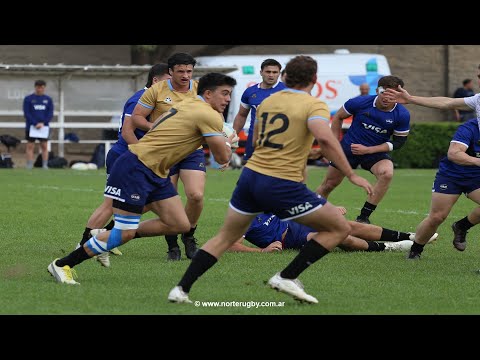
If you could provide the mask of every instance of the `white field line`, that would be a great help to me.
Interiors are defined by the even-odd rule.
[[[44,189],[62,191],[88,192],[97,192],[101,193],[101,190],[97,189],[76,188],[60,187],[56,186],[40,185],[42,186],[27,185],[26,188]],[[421,213],[417,211],[412,210],[390,209],[382,209],[382,212],[409,215],[423,215],[427,217],[428,213]],[[228,204],[231,199],[223,198],[205,198],[205,201],[218,202],[222,202]],[[361,208],[352,208],[355,210],[361,210]]]
[[[30,188],[39,189],[54,190],[61,191],[88,192],[101,192],[101,189],[97,189],[77,188],[72,188],[64,187],[52,186],[42,185],[40,186],[28,185],[25,187]]]

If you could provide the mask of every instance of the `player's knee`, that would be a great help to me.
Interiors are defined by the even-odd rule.
[[[186,194],[188,200],[194,202],[199,203],[203,201],[204,196],[204,192],[202,191],[193,191]]]
[[[393,178],[393,169],[386,169],[379,174],[379,178],[380,178],[385,182],[391,182],[391,181]]]
[[[437,226],[438,226],[444,222],[448,215],[449,214],[440,213],[436,213],[434,212],[429,215],[429,216],[431,223]]]
[[[333,191],[339,184],[340,182],[335,179],[327,179],[322,185],[323,188],[325,192],[329,193]]]

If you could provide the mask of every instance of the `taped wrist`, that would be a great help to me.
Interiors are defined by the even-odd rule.
[[[393,135],[393,138],[391,142],[386,142],[386,143],[389,147],[389,151],[395,150],[399,149],[404,146],[407,140],[407,136],[399,136]]]

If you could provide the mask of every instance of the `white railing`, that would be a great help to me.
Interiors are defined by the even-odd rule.
[[[93,128],[110,129],[115,128],[113,129],[118,129],[119,125],[118,123],[110,122],[64,122],[62,125],[58,122],[50,122],[49,124],[50,128]],[[25,128],[25,122],[0,122],[0,129],[7,128]],[[60,143],[60,138],[59,141]]]
[[[90,128],[95,129],[118,129],[119,124],[115,122],[65,122],[61,124],[58,122],[50,122],[49,124],[50,128],[69,128],[86,129]],[[56,140],[48,140],[48,151],[51,151],[51,144],[59,144],[59,156],[64,157],[64,144],[105,144],[105,157],[112,146],[111,145],[118,140],[106,140],[102,139],[98,140],[80,140],[77,142],[73,142],[68,140],[60,139]],[[0,129],[17,128],[25,128],[25,122],[0,122]],[[26,140],[22,140],[21,143],[26,143]]]

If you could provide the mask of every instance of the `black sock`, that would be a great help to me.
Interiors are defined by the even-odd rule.
[[[364,219],[369,218],[369,217],[376,208],[378,206],[372,204],[367,201],[366,201],[362,209],[361,208],[361,213],[359,217]]]
[[[165,235],[165,238],[167,242],[168,248],[170,250],[173,248],[178,248],[177,235]]]
[[[473,224],[468,220],[468,216],[467,216],[462,219],[456,222],[456,227],[461,230],[466,231],[470,229],[470,228],[474,226],[474,224]]]
[[[398,232],[398,240],[401,241],[406,240],[410,240],[410,235],[411,235],[410,233],[402,232]]]
[[[90,231],[93,229],[86,227],[82,237],[82,240],[80,241],[80,245],[83,246],[83,244],[91,238],[91,236]]]
[[[104,229],[108,230],[107,231],[112,229],[114,227],[115,221],[113,218],[104,228]]]
[[[280,274],[281,278],[292,279],[296,279],[304,270],[330,252],[320,244],[313,240],[309,240],[306,245],[302,247],[299,253],[287,266]]]
[[[192,286],[195,281],[209,269],[217,262],[217,258],[205,251],[201,249],[199,249],[192,259],[190,264],[182,278],[178,284],[178,286],[181,286],[184,292],[189,293]]]
[[[419,244],[414,241],[411,247],[410,252],[412,252],[420,254],[422,253],[424,249],[424,245]]]
[[[365,251],[370,252],[377,252],[384,251],[385,249],[385,244],[376,242],[374,241],[368,241],[368,249]]]
[[[183,237],[193,237],[194,234],[197,227],[196,225],[195,227],[191,228],[189,232],[183,234]]]
[[[85,249],[81,246],[62,259],[57,260],[56,265],[60,267],[67,265],[71,268],[90,258],[90,256],[86,253]]]
[[[384,228],[382,228],[382,233],[380,238],[379,241],[383,241],[396,242],[404,240],[408,240],[410,239],[410,235],[409,233],[401,232]]]

